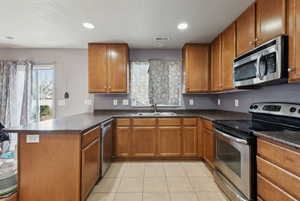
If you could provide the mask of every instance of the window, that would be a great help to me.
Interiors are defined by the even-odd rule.
[[[149,106],[152,104],[157,104],[160,106],[181,106],[182,102],[181,90],[182,88],[182,77],[181,62],[176,60],[172,61],[154,60],[148,61],[139,61],[131,62],[131,102],[132,106],[139,107]]]
[[[33,110],[32,119],[39,121],[42,121],[54,118],[54,110],[55,112],[54,105],[55,101],[54,100],[54,69],[53,65],[35,65],[33,68],[33,86],[32,84],[33,92],[33,100],[32,104],[33,106]]]

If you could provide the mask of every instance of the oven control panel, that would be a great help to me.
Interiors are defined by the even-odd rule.
[[[256,113],[269,114],[283,116],[291,117],[300,118],[300,104],[288,103],[264,102],[262,103],[254,103],[250,106],[249,111],[251,113]]]

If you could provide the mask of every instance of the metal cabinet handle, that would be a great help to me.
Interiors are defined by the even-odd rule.
[[[288,72],[293,72],[295,70],[292,68],[288,68]]]

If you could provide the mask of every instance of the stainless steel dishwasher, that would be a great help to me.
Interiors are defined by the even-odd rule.
[[[113,120],[111,119],[101,124],[101,163],[101,167],[100,172],[101,170],[101,176],[103,177],[111,165],[112,159],[112,122]]]

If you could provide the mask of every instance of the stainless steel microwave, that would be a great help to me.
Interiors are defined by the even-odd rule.
[[[282,35],[271,40],[242,55],[238,57],[234,60],[233,68],[234,86],[238,88],[247,88],[255,86],[271,84],[287,82],[288,72],[288,38],[286,35]]]

